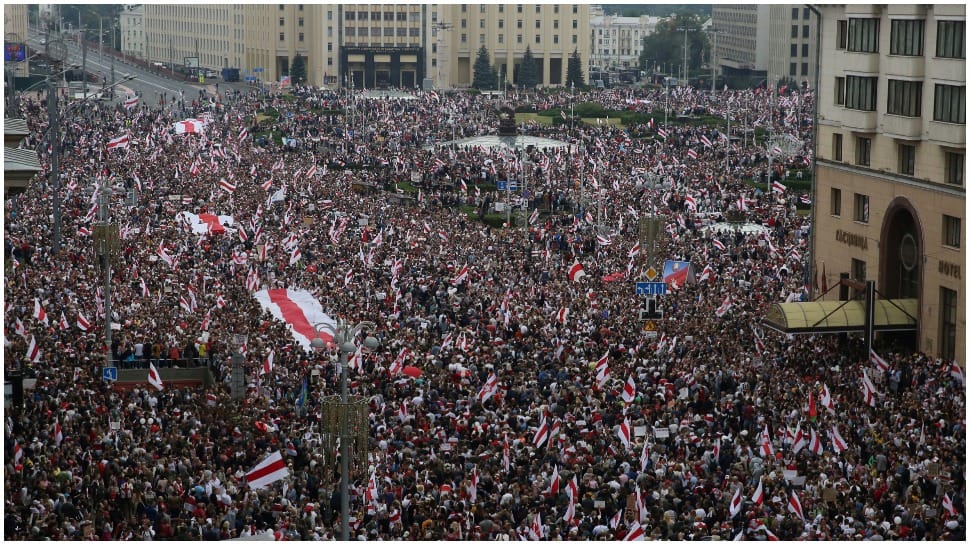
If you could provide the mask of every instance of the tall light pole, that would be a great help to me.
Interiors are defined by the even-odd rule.
[[[713,27],[708,30],[714,36],[714,41],[711,56],[711,90],[713,96],[716,90],[715,81],[716,83],[717,53],[717,36],[720,31],[717,27]]]
[[[118,223],[110,223],[110,202],[111,190],[106,176],[98,189],[98,222],[94,227],[94,234],[95,248],[104,268],[104,315],[105,325],[104,330],[106,367],[112,367],[112,334],[111,325],[112,321],[111,298],[111,261],[119,254],[119,234]]]
[[[317,351],[323,350],[327,343],[318,333],[325,331],[329,332],[340,353],[340,389],[339,404],[324,402],[324,407],[338,405],[334,415],[340,423],[336,434],[330,429],[330,436],[337,435],[339,439],[341,464],[340,463],[341,529],[341,541],[349,541],[350,518],[349,509],[350,443],[354,438],[349,432],[349,421],[354,407],[366,411],[366,400],[362,403],[352,403],[348,394],[347,373],[348,354],[356,352],[355,338],[362,332],[374,332],[377,327],[375,323],[367,321],[352,324],[339,318],[335,324],[327,323],[314,324],[318,334],[311,342],[311,347]],[[368,334],[362,345],[369,350],[375,350],[379,345],[379,340]],[[366,443],[356,445],[357,450],[366,449]],[[362,421],[366,427],[366,412]],[[360,425],[359,414],[356,423]]]
[[[687,34],[690,28],[686,27],[680,27],[675,30],[684,32],[684,47],[683,45],[684,54],[683,77],[685,87],[688,83],[688,67],[687,63],[688,55],[688,49]]]

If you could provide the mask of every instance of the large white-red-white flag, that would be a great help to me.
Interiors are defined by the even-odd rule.
[[[792,491],[789,498],[788,509],[795,514],[804,522],[805,519],[801,503],[795,491]]]
[[[80,311],[78,311],[77,316],[77,326],[80,330],[84,331],[88,331],[91,327],[91,323],[87,318],[82,315]]]
[[[621,397],[624,402],[631,403],[636,397],[636,385],[634,379],[632,375],[630,375],[624,386]]]
[[[572,264],[568,270],[568,276],[571,281],[578,281],[582,279],[586,274],[583,269],[583,266],[576,260],[573,265]]]
[[[115,138],[109,140],[106,147],[109,150],[117,148],[127,148],[129,144],[129,139],[128,135],[125,135]]]
[[[42,306],[38,298],[35,298],[34,308],[33,313],[33,318],[49,326],[49,319],[45,310]]]
[[[324,313],[320,302],[309,292],[304,290],[288,289],[279,289],[258,290],[253,294],[263,310],[269,311],[275,318],[284,322],[297,342],[308,352],[312,351],[310,341],[318,336],[326,343],[332,342],[332,336],[323,328],[318,332],[314,325],[321,326],[325,324],[336,328],[336,323],[331,317]],[[259,282],[256,276],[256,282],[250,283],[247,279],[247,287]]]
[[[26,357],[30,362],[35,363],[39,362],[41,354],[40,348],[36,341],[35,337],[32,334],[30,341],[28,345]]]
[[[484,403],[498,391],[498,380],[496,374],[492,372],[478,394],[479,403]]]
[[[890,367],[889,363],[878,354],[874,349],[870,348],[869,353],[869,358],[872,363],[879,369],[884,372],[888,371]]]
[[[268,456],[245,475],[246,482],[251,489],[261,489],[272,483],[285,478],[289,476],[289,472],[285,463],[279,449]]]
[[[403,347],[399,353],[390,366],[389,370],[389,374],[392,376],[396,375],[402,372],[404,367],[404,363],[410,353],[410,351],[407,347]]]

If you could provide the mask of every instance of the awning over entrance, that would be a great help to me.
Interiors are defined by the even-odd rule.
[[[865,302],[858,300],[850,301],[829,301],[786,303],[777,303],[770,307],[763,322],[766,327],[783,333],[794,334],[861,332],[865,331]],[[890,300],[875,300],[874,305],[874,331],[896,331],[915,330],[917,326],[915,318],[918,312],[918,299],[894,299]]]

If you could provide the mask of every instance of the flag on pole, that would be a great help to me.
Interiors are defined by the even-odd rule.
[[[729,507],[730,517],[733,519],[740,511],[743,505],[743,500],[741,492],[741,486],[738,486],[734,495],[730,503],[730,509]]]
[[[758,485],[754,493],[751,498],[752,502],[757,505],[762,505],[764,501],[764,496],[763,485],[761,477],[759,477]]]
[[[549,426],[546,419],[546,415],[543,415],[540,421],[540,423],[533,438],[533,443],[537,448],[541,448],[542,445],[548,440],[549,436]]]
[[[870,362],[874,364],[877,368],[884,372],[888,371],[890,367],[889,363],[884,359],[878,355],[878,354],[874,349],[870,348],[869,352],[869,356]]]
[[[148,372],[148,380],[149,384],[155,388],[160,391],[164,389],[164,384],[157,370],[152,362],[149,363],[150,366]]]
[[[774,456],[774,453],[769,432],[767,423],[766,423],[762,434],[760,446],[760,452],[763,458],[770,458]]]
[[[42,306],[38,298],[35,298],[34,308],[32,317],[48,326],[49,326],[49,320],[46,312]]]
[[[125,135],[109,140],[105,149],[110,150],[116,148],[127,148],[129,144],[129,139],[128,135]]]
[[[272,483],[285,478],[289,476],[289,472],[280,452],[277,450],[268,456],[245,475],[245,479],[249,487],[253,489],[261,489]]]
[[[792,490],[790,496],[788,505],[788,509],[795,514],[804,522],[805,518],[800,501],[797,495],[794,490]]]
[[[958,513],[954,505],[952,500],[947,493],[945,493],[942,500],[942,507],[946,510],[949,515],[954,517],[958,515]]]
[[[631,429],[629,421],[626,417],[624,420],[618,427],[617,434],[626,449],[629,450],[630,448],[631,434]]]
[[[778,193],[783,194],[787,191],[787,187],[781,183],[777,181],[773,181],[771,185],[771,189],[773,193]]]
[[[634,379],[632,375],[630,375],[624,386],[621,396],[624,402],[631,403],[636,397],[636,385]]]
[[[40,362],[41,353],[39,345],[37,344],[34,336],[32,334],[30,341],[28,345],[26,357],[30,362],[35,363]]]
[[[833,449],[837,455],[848,449],[847,444],[840,434],[836,425],[833,424],[832,426],[830,438],[831,438],[833,445]]]

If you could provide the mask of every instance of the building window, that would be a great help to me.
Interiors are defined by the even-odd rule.
[[[555,29],[559,29],[559,20],[557,19],[556,18],[553,22],[553,28]]]
[[[912,117],[919,117],[921,114],[921,101],[922,81],[907,81],[890,79],[888,82],[888,90],[887,113],[897,115]]]
[[[559,5],[557,4],[555,4],[553,10],[555,15],[559,13]]]
[[[281,42],[285,41],[285,34],[284,32],[280,32],[279,35],[279,41],[281,41]]]
[[[936,56],[944,58],[965,58],[965,21],[938,21],[937,26],[937,39]]]
[[[480,45],[484,45],[485,43],[485,34],[480,34],[480,40],[479,38],[480,44]]]
[[[520,34],[518,34],[516,38],[516,42],[519,44],[523,43],[522,39],[522,35]]]
[[[420,29],[418,28],[409,28],[408,31],[408,36],[414,38],[416,38],[420,36]]]
[[[576,34],[573,34],[571,40],[574,45],[578,43],[578,38]]]
[[[574,4],[572,7],[572,12],[573,14],[577,14],[578,12],[578,6]]]
[[[801,75],[803,76],[807,76],[808,74],[808,63],[803,62],[802,64],[801,62]]]
[[[520,3],[518,6],[517,4],[517,13],[522,13],[523,11],[523,7]]]
[[[792,20],[797,20],[799,15],[799,8],[795,7],[796,8],[792,8],[792,17],[791,15]]]
[[[540,14],[541,11],[541,7],[538,5],[536,5],[535,8],[535,12],[536,14]]]
[[[461,35],[461,43],[467,43],[467,34],[463,33]]]
[[[832,141],[832,159],[836,161],[842,161],[843,135],[840,133],[834,133]]]
[[[845,77],[836,77],[835,80],[835,93],[834,93],[836,105],[844,105],[845,101]]]
[[[923,34],[924,20],[891,20],[891,34],[890,55],[919,56],[923,54]]]
[[[461,7],[461,11],[462,13],[466,13],[467,11],[467,6],[466,4],[462,4]]]
[[[499,19],[498,22],[498,28],[500,29],[504,28],[504,21],[503,19]]]
[[[802,44],[801,52],[801,56],[806,59],[809,55],[809,44]]]
[[[874,53],[878,52],[878,42],[879,20],[872,18],[850,18],[848,21],[848,50],[854,52]]]
[[[797,63],[792,62],[794,63],[790,63],[789,72],[789,76],[793,76],[797,75]]]
[[[518,29],[522,29],[523,27],[523,22],[520,18],[518,21],[517,19],[517,27]]]
[[[304,25],[304,19],[303,17],[299,17],[298,20],[298,25],[299,27],[303,27]]]
[[[279,20],[279,26],[284,26],[285,24],[285,19],[284,17],[280,17]]]
[[[954,86],[950,85],[936,84],[934,96],[934,121],[953,123],[965,123],[965,112],[966,90],[966,86]]]
[[[467,28],[467,19],[462,19],[461,22],[461,28],[463,29]]]
[[[956,341],[957,337],[958,308],[957,304],[958,300],[956,291],[941,287],[940,290],[940,349],[939,354],[941,357],[952,361],[955,356]]]
[[[540,36],[541,35],[537,34],[535,36],[535,43],[538,44],[540,43]]]
[[[915,171],[915,161],[916,149],[914,145],[908,144],[898,144],[898,170],[900,174],[913,176]]]
[[[854,221],[865,223],[868,223],[869,219],[869,199],[868,195],[855,193],[854,196],[854,208],[853,217]]]
[[[504,4],[499,4],[498,7],[498,12],[500,13],[504,13]]]
[[[401,22],[405,22],[407,19],[407,13],[405,12],[396,12],[396,21]]]
[[[803,8],[803,14],[802,19],[805,20],[809,20],[810,16],[810,10],[807,8]]]
[[[572,27],[573,29],[577,29],[578,27],[578,20],[574,20],[576,19],[572,20]],[[575,7],[574,5],[574,9],[575,11]]]
[[[947,215],[943,215],[943,244],[950,247],[959,248],[961,244],[961,218]]]
[[[374,11],[370,13],[370,20],[373,21],[380,21],[381,19],[381,12],[377,11]]]
[[[479,26],[480,29],[484,29],[486,28],[485,21],[484,19],[480,19],[479,22],[480,23]]]
[[[856,137],[856,164],[860,166],[870,166],[871,142],[871,138],[867,137]]]
[[[798,52],[798,44],[791,44],[790,47],[790,57],[796,57]],[[797,12],[797,8],[793,8],[796,10]]]
[[[833,187],[830,192],[831,203],[830,206],[830,212],[832,216],[841,216],[841,190]]]
[[[304,40],[304,34],[303,32],[299,32],[298,35],[298,40],[299,42],[303,42]]]
[[[850,273],[852,279],[861,282],[865,282],[866,278],[866,263],[865,261],[853,258],[851,261],[851,269]]]
[[[845,108],[867,111],[871,111],[875,110],[876,100],[876,91],[877,77],[846,76],[846,87]]]
[[[535,28],[537,29],[541,29],[541,22],[540,20],[536,20],[535,23]],[[538,7],[537,8],[538,10]]]
[[[555,34],[553,37],[553,42],[554,44],[558,44],[559,43],[559,39],[558,34]]]
[[[964,173],[964,153],[944,152],[944,162],[945,169],[944,178],[945,182],[949,184],[962,186]]]
[[[808,39],[810,35],[810,29],[809,25],[802,25],[802,38],[804,39]]]
[[[503,44],[504,42],[504,34],[499,33],[501,34],[498,35],[498,42],[499,44]]]
[[[837,20],[837,42],[836,49],[844,50],[847,46],[847,20]]]
[[[392,27],[385,27],[383,30],[383,35],[386,37],[393,37],[394,35],[394,28]]]
[[[797,38],[798,36],[798,25],[791,25],[791,38]]]

